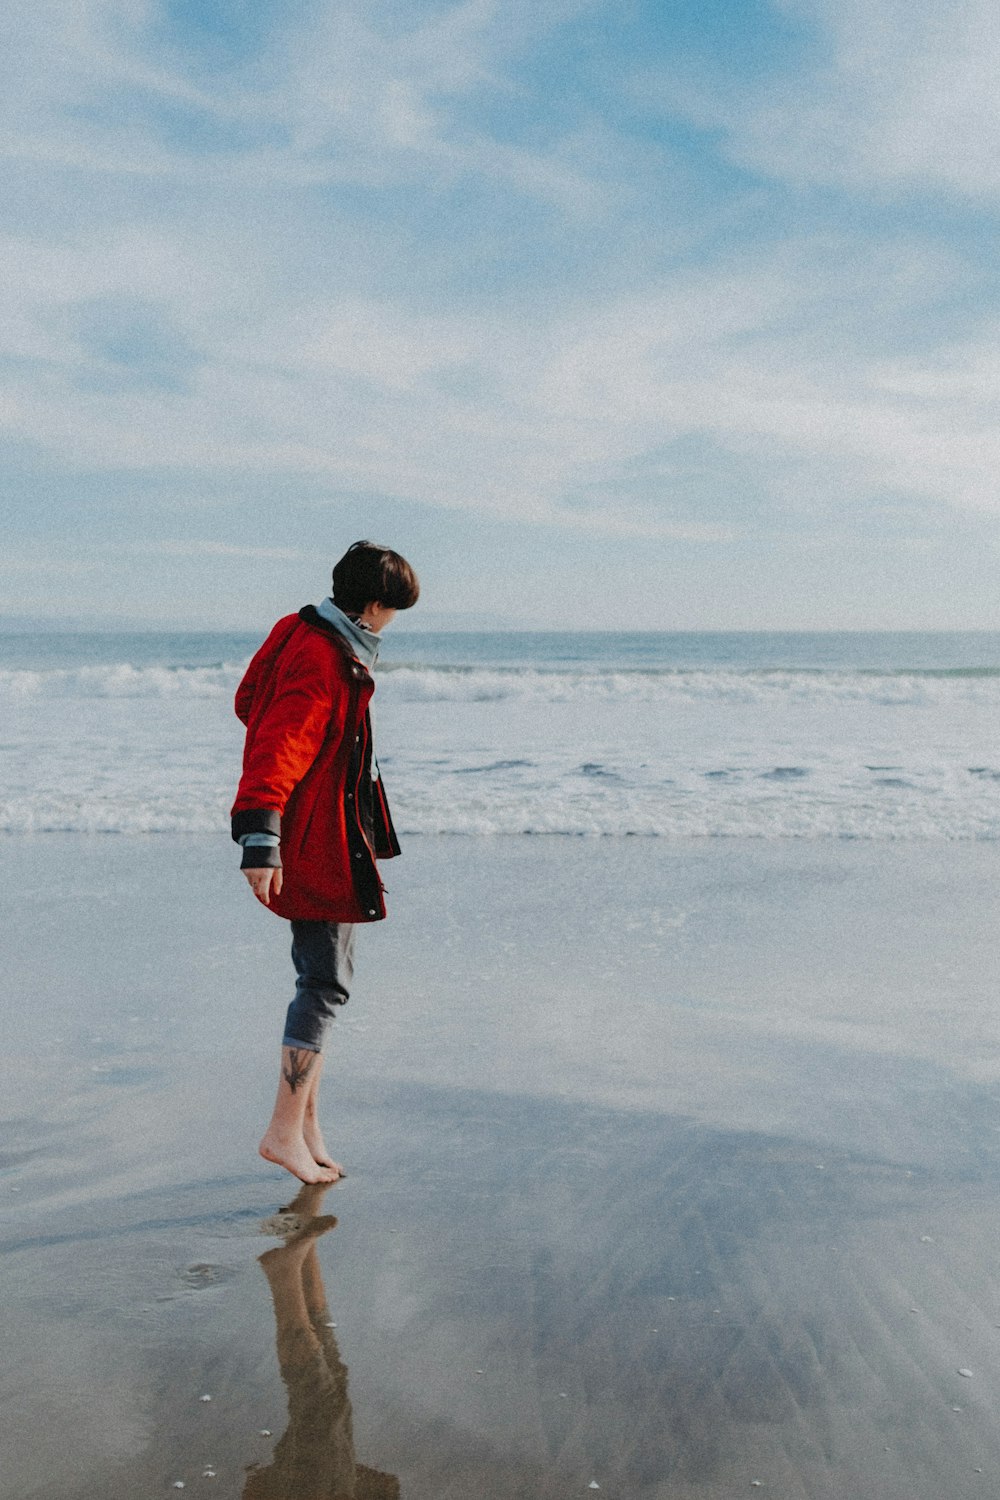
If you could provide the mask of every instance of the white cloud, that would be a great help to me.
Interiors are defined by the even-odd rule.
[[[661,206],[647,221],[650,254],[622,293],[591,277],[495,297],[481,286],[427,295],[451,232],[476,234],[454,218],[408,253],[420,287],[378,285],[385,238],[406,225],[405,211],[347,227],[335,194],[312,195],[302,187],[348,180],[420,191],[425,207],[462,174],[546,203],[568,246],[630,192],[631,154],[608,126],[531,149],[494,137],[466,106],[514,93],[508,62],[582,8],[579,4],[497,6],[482,0],[399,14],[377,26],[370,5],[329,4],[232,73],[210,79],[153,41],[155,4],[84,0],[69,9],[52,0],[19,19],[0,65],[7,149],[45,162],[96,166],[116,182],[81,199],[60,232],[7,233],[0,298],[0,428],[59,464],[110,473],[125,470],[317,478],[333,492],[390,496],[503,518],[724,546],[743,530],[743,494],[723,482],[711,515],[682,497],[685,475],[654,455],[692,433],[755,475],[777,508],[860,505],[896,492],[939,506],[996,514],[999,443],[992,424],[1000,377],[992,325],[915,353],[907,344],[926,316],[968,278],[960,256],[929,252],[917,242],[874,243],[863,225],[823,239],[790,232],[782,247],[709,252],[701,268],[663,269]],[[730,129],[732,152],[793,179],[958,181],[980,158],[962,146],[997,112],[978,62],[966,100],[955,82],[974,53],[992,59],[997,49],[985,7],[970,4],[945,37],[926,3],[789,0],[788,9],[823,25],[832,40],[828,62],[769,95],[721,93],[690,108]],[[95,305],[128,331],[130,312],[146,311],[180,351],[160,389],[138,378],[142,363],[86,338]],[[167,104],[237,132],[232,150],[168,140],[156,128],[156,109]],[[994,165],[983,157],[973,174],[984,183]],[[287,555],[223,549],[214,555]]]
[[[17,356],[0,376],[5,430],[66,463],[102,470],[141,469],[313,475],[336,491],[391,495],[432,505],[587,529],[725,542],[738,529],[739,497],[733,496],[732,520],[675,513],[672,478],[658,486],[654,466],[642,494],[620,479],[628,464],[691,432],[764,472],[787,468],[800,495],[873,494],[898,491],[949,506],[996,513],[1000,441],[991,420],[1000,380],[991,327],[955,346],[898,358],[869,335],[869,308],[878,298],[890,319],[902,302],[933,303],[948,265],[891,247],[859,261],[836,244],[792,243],[783,251],[684,273],[602,301],[565,296],[543,309],[416,311],[407,301],[289,289],[260,272],[249,293],[233,297],[230,273],[245,253],[237,235],[218,247],[205,235],[133,230],[127,254],[109,237],[51,251],[9,242],[8,325],[0,353]],[[72,308],[93,298],[152,301],[193,352],[187,382],[169,391],[103,388],[82,377],[95,366],[74,331]]]
[[[168,53],[156,31],[161,7],[149,0],[79,0],[71,7],[42,0],[30,13],[12,12],[0,27],[0,158],[128,178],[171,179],[193,184],[300,186],[347,183],[389,186],[407,181],[418,170],[427,182],[465,176],[506,182],[512,191],[585,216],[608,189],[559,146],[528,150],[454,117],[454,107],[479,91],[510,94],[504,64],[587,7],[590,0],[555,0],[541,8],[520,3],[499,7],[490,0],[466,0],[441,8],[396,12],[376,25],[373,7],[350,0],[307,9],[306,18],[276,34],[244,68],[201,76],[195,61]],[[162,130],[163,111],[171,112],[172,131]],[[211,128],[224,132],[222,144],[211,144]]]
[[[784,0],[777,8],[819,35],[810,62],[793,74],[768,79],[764,89],[729,80],[698,86],[663,77],[655,94],[705,127],[725,129],[727,151],[734,160],[798,184],[835,183],[862,190],[943,189],[991,199],[1000,191],[1000,14],[991,0],[965,0],[946,6],[931,0]]]

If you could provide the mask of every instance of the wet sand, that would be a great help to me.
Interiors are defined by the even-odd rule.
[[[2,1500],[133,1500],[175,1491],[261,1500],[574,1496],[723,1500],[740,1494],[890,1500],[990,1495],[1000,1479],[1000,1065],[996,1021],[998,870],[991,846],[718,843],[666,846],[657,841],[414,839],[387,873],[391,921],[362,932],[355,994],[336,1027],[323,1088],[328,1139],[351,1175],[331,1191],[304,1194],[253,1151],[272,1098],[277,1040],[289,990],[286,928],[247,900],[224,839],[47,837],[5,840],[0,1178],[0,1409],[4,1414]]]

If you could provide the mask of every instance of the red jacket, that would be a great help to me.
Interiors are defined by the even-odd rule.
[[[375,683],[346,640],[310,605],[278,621],[251,662],[235,696],[236,713],[247,726],[242,776],[232,811],[232,838],[256,831],[279,834],[281,849],[246,849],[244,864],[283,865],[283,883],[280,895],[271,894],[270,910],[289,919],[364,922],[384,918],[385,906],[376,860],[400,853],[380,778],[372,780],[372,740],[368,707]]]

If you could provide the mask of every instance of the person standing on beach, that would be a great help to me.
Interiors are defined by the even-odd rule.
[[[398,553],[364,540],[354,543],[333,569],[333,597],[279,620],[251,662],[236,692],[235,711],[247,728],[242,775],[232,811],[232,837],[244,847],[241,869],[258,901],[291,923],[296,988],[285,1020],[278,1091],[273,1114],[258,1151],[306,1183],[333,1182],[344,1173],[326,1149],[318,1122],[317,1101],[324,1039],[336,1007],[347,1002],[352,976],[356,924],[385,918],[384,890],[375,861],[400,854],[373,748],[370,703],[381,630],[419,597],[419,583],[411,566]]]

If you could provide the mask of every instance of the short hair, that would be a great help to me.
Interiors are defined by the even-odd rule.
[[[346,611],[361,613],[369,603],[376,602],[386,607],[401,610],[413,607],[419,596],[419,581],[410,564],[395,551],[366,540],[359,540],[352,545],[333,568],[333,598],[338,607]]]

